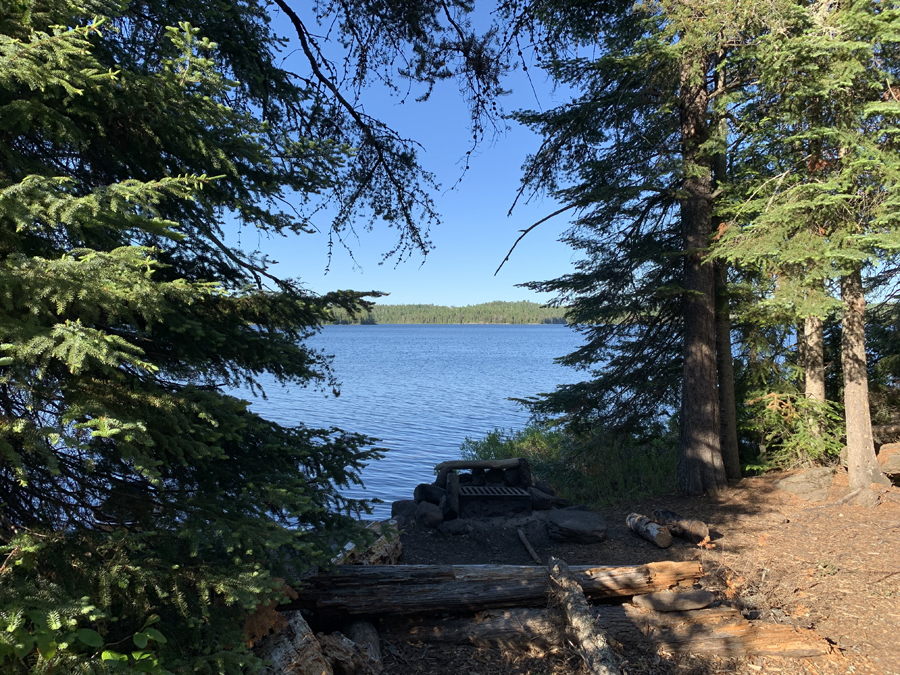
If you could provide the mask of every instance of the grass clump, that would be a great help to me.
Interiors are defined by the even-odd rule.
[[[521,430],[496,429],[480,439],[466,439],[460,449],[464,459],[501,459],[523,457],[528,459],[535,476],[548,482],[560,495],[571,502],[597,506],[674,492],[677,457],[677,436],[670,431],[646,438],[639,438],[631,434],[602,431],[576,436],[545,423],[536,422]]]

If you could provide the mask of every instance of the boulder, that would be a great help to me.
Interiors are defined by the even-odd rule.
[[[607,523],[601,515],[588,511],[583,511],[572,509],[561,509],[548,512],[547,527],[550,538],[559,542],[568,542],[584,544],[598,543],[606,540]]]
[[[445,494],[445,490],[433,484],[423,484],[418,485],[415,489],[414,496],[416,502],[428,502],[437,505],[439,504],[441,499]]]
[[[442,489],[446,489],[447,479],[448,475],[451,473],[452,469],[444,468],[439,471],[435,480],[433,484]]]
[[[473,482],[473,477],[471,473],[459,473],[459,481],[460,485],[471,485]]]
[[[552,508],[555,501],[554,497],[541,491],[535,487],[529,487],[527,490],[531,496],[532,504],[532,508],[535,510],[548,510]]]
[[[521,483],[521,475],[518,468],[509,468],[504,470],[504,482],[507,487],[520,487]]]
[[[556,496],[555,490],[546,481],[540,480],[536,480],[533,486],[545,494],[552,496]]]
[[[881,446],[877,457],[880,469],[884,474],[893,479],[900,478],[900,443],[889,443]]]
[[[790,492],[807,501],[822,501],[827,497],[833,478],[834,470],[828,466],[801,471],[777,482],[776,486],[780,489]]]
[[[456,536],[466,535],[471,533],[473,529],[470,523],[464,519],[456,519],[443,522],[438,528],[438,530],[446,534]]]
[[[431,528],[437,528],[443,521],[443,514],[439,506],[426,501],[422,501],[417,506],[415,514],[415,521],[421,526]]]
[[[415,500],[398,500],[391,503],[391,518],[396,519],[400,528],[404,527],[415,518],[416,509],[418,505]]]

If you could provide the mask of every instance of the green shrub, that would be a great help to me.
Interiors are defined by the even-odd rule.
[[[496,459],[523,457],[529,460],[535,476],[548,482],[563,497],[574,503],[582,503],[595,506],[674,492],[677,456],[677,437],[671,431],[646,439],[638,439],[631,435],[604,431],[576,437],[560,429],[541,423],[534,423],[521,430],[494,430],[481,439],[466,439],[461,448],[461,455],[467,459]]]

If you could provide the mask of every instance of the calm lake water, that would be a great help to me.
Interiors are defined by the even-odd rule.
[[[563,325],[381,325],[373,326],[327,326],[309,343],[334,355],[334,371],[342,384],[339,398],[309,389],[282,388],[271,381],[263,383],[269,400],[253,399],[253,410],[284,425],[334,426],[380,438],[380,445],[388,450],[385,457],[363,470],[364,489],[351,490],[353,497],[381,498],[385,503],[375,507],[376,518],[389,518],[392,500],[411,498],[415,485],[433,480],[433,466],[440,461],[458,458],[460,446],[466,437],[479,438],[496,428],[520,428],[528,423],[528,414],[508,397],[521,398],[553,390],[558,383],[578,381],[580,373],[553,363],[554,358],[568,353],[579,345],[579,335]]]

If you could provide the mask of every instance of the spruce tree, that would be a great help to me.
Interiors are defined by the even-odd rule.
[[[265,372],[284,385],[333,387],[328,358],[302,344],[336,306],[355,313],[368,306],[363,294],[347,291],[315,296],[295,280],[278,278],[267,260],[224,245],[225,222],[267,236],[300,235],[324,202],[334,204],[335,219],[323,226],[338,240],[354,222],[397,226],[396,255],[428,250],[427,225],[436,217],[430,197],[431,178],[417,165],[413,144],[361,111],[314,44],[306,64],[314,76],[297,76],[275,64],[286,43],[274,34],[264,5],[243,2],[22,0],[0,9],[0,549],[0,669],[4,673],[85,672],[248,672],[260,665],[248,650],[243,624],[253,609],[282,597],[282,587],[358,531],[354,517],[366,506],[340,493],[377,454],[369,437],[332,428],[285,427],[252,413],[247,402],[227,393],[241,387],[255,388]],[[398,11],[372,16],[362,2],[337,8],[358,30],[379,28],[366,43],[368,56],[405,48],[422,58],[404,77],[430,84],[455,72],[448,58],[469,35],[459,22],[445,41],[429,15]],[[370,81],[369,65],[352,58],[357,88]],[[471,68],[472,60],[460,56],[459,73]]]
[[[766,40],[759,52],[760,84],[753,107],[759,112],[748,127],[748,187],[735,212],[735,224],[747,223],[743,228],[731,228],[722,241],[721,255],[745,265],[755,265],[778,280],[767,303],[774,307],[790,308],[797,317],[823,316],[838,303],[822,292],[828,283],[840,282],[842,310],[844,402],[851,485],[858,489],[880,480],[872,445],[864,335],[864,290],[862,272],[869,264],[883,262],[898,245],[896,187],[898,160],[893,132],[900,109],[895,92],[899,16],[896,10],[868,2],[844,3],[818,3],[798,9],[789,34]],[[817,340],[818,329],[813,321],[807,346]]]

